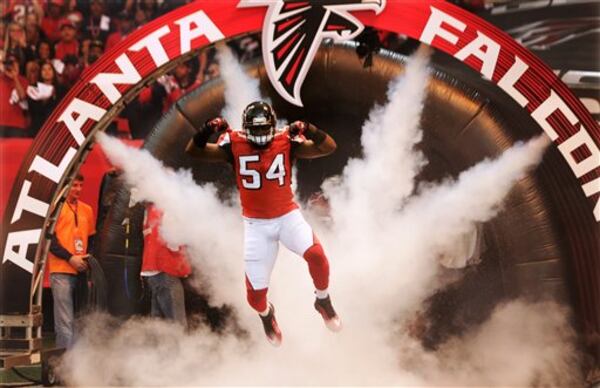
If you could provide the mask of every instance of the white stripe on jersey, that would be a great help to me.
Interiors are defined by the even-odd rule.
[[[225,133],[222,137],[218,144],[218,146],[222,147],[223,146],[231,143],[230,135],[229,133]]]

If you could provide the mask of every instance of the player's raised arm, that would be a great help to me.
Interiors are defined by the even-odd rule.
[[[189,141],[186,147],[186,153],[201,160],[211,162],[227,162],[229,159],[227,152],[216,144],[208,143],[208,141],[211,135],[217,132],[227,130],[229,127],[227,121],[222,118],[218,117],[211,120],[208,120],[200,130]]]
[[[331,136],[318,128],[314,125],[307,122],[297,121],[290,124],[289,128],[290,136],[294,137],[302,134],[308,140],[298,145],[295,151],[294,156],[298,158],[307,159],[316,158],[328,155],[336,151],[337,145]]]

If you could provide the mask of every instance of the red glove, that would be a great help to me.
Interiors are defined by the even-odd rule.
[[[308,123],[303,121],[295,121],[289,125],[289,131],[290,135],[292,138],[297,136],[302,135],[307,131],[308,127]]]
[[[217,117],[210,120],[208,120],[205,124],[205,130],[206,130],[211,133],[214,133],[227,130],[229,128],[229,124],[228,123],[224,118],[220,117]]]

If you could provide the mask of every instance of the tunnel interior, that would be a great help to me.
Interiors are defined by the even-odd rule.
[[[589,255],[599,255],[593,220],[587,209],[578,200],[577,181],[555,147],[550,147],[541,165],[517,184],[506,199],[503,210],[494,218],[477,228],[481,242],[478,264],[461,269],[444,268],[440,272],[448,286],[429,298],[426,314],[432,324],[422,332],[423,344],[433,348],[449,336],[486,319],[499,302],[515,297],[548,298],[571,305],[576,313],[573,323],[577,328],[585,324],[579,317],[571,257],[583,246],[590,247]],[[431,78],[421,120],[424,137],[419,146],[429,162],[417,179],[421,182],[435,182],[451,177],[487,158],[497,156],[516,142],[529,139],[541,132],[528,114],[506,95],[475,72],[442,53],[436,51],[431,58]],[[297,179],[299,199],[305,201],[318,190],[324,179],[341,173],[349,158],[361,156],[361,127],[373,105],[385,103],[388,82],[403,72],[406,56],[382,50],[374,56],[372,66],[365,68],[352,43],[323,45],[317,54],[302,90],[303,108],[285,102],[273,89],[261,61],[246,64],[247,73],[260,80],[261,93],[270,98],[279,117],[289,120],[306,119],[326,130],[337,140],[338,150],[328,158],[299,161]],[[104,185],[100,212],[104,211],[96,254],[101,260],[109,286],[109,311],[118,317],[140,313],[143,290],[139,280],[141,262],[143,206],[129,207],[130,193],[118,176],[108,176]],[[216,79],[206,83],[179,101],[157,124],[146,139],[144,147],[170,167],[191,169],[196,182],[214,182],[224,194],[234,192],[233,173],[229,167],[195,161],[183,153],[190,136],[208,119],[220,114],[225,105],[223,81]],[[226,306],[208,306],[204,297],[187,290],[189,314],[200,313],[218,330],[232,312]],[[124,222],[126,218],[130,224],[126,230]]]

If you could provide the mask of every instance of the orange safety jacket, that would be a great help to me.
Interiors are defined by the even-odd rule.
[[[55,227],[55,235],[60,245],[66,249],[71,255],[88,253],[88,238],[95,233],[95,224],[92,206],[78,200],[76,206],[66,203],[63,205]],[[48,254],[48,268],[50,273],[61,273],[78,274],[77,270],[71,266],[67,260],[58,257],[51,253]]]

